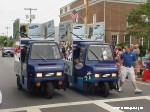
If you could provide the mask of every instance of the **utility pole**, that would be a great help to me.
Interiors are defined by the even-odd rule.
[[[32,19],[35,19],[35,15],[33,15],[31,14],[32,10],[38,10],[36,9],[28,8],[24,8],[24,10],[29,10],[30,11],[30,15],[26,15],[27,20],[29,17],[30,24],[32,21]]]
[[[4,28],[7,30],[7,39],[8,37],[8,29],[9,29],[11,28],[7,26],[7,27]]]
[[[89,9],[88,11],[89,5],[89,0],[86,0],[86,26],[88,24],[89,20]]]
[[[89,9],[88,11],[89,7],[89,0],[86,0],[86,27],[85,25],[86,29],[86,38],[88,38],[88,37],[87,31],[88,33],[87,29],[88,30],[87,26],[88,28],[89,18]]]

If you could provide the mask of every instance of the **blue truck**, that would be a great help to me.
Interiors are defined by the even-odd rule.
[[[90,92],[92,91],[97,92],[101,95],[105,97],[107,97],[109,94],[109,90],[113,90],[113,89],[117,90],[118,88],[118,79],[119,81],[118,72],[118,68],[115,60],[114,60],[112,47],[110,45],[100,41],[88,40],[82,40],[76,39],[78,40],[73,40],[71,43],[72,48],[72,52],[65,60],[65,77],[66,87],[73,86],[73,87],[81,90],[86,92]]]
[[[18,42],[20,47],[20,52],[16,52],[14,56],[14,69],[16,74],[17,82],[17,86],[19,90],[24,89],[33,93],[39,92],[43,94],[46,98],[52,98],[54,93],[55,88],[56,89],[60,90],[61,89],[66,89],[64,83],[64,62],[60,54],[60,50],[57,43],[52,40],[38,39],[33,39],[23,38]]]

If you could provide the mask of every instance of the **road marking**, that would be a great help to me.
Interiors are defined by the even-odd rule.
[[[150,83],[148,83],[137,81],[137,83],[144,85],[150,86]]]
[[[106,110],[110,111],[111,112],[123,112],[125,111],[113,109],[113,106],[110,105],[100,101],[96,101],[94,104],[100,107],[105,109]]]
[[[36,106],[24,107],[20,108],[4,109],[0,110],[0,112],[9,112],[20,111],[35,112],[41,112],[40,108],[41,109],[56,107],[71,106],[77,105],[90,104],[96,104],[96,105],[109,111],[111,110],[112,112],[113,108],[111,105],[107,104],[109,102],[123,101],[136,100],[142,99],[146,99],[150,100],[150,96],[137,96],[135,97],[119,98],[112,99],[96,100],[84,101],[74,102],[60,103],[56,104],[40,105]],[[115,110],[115,112],[124,112],[121,110]]]
[[[42,111],[38,108],[30,108],[30,106],[27,110],[27,112],[40,112]]]

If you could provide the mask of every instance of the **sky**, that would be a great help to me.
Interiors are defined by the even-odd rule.
[[[25,15],[29,15],[29,11],[28,10],[24,10],[24,8],[27,8],[38,9],[34,11],[33,9],[32,14],[34,14],[36,18],[31,22],[34,23],[43,23],[52,20],[54,20],[55,26],[58,26],[59,24],[59,16],[60,12],[59,9],[64,6],[73,1],[75,0],[0,0],[0,35],[5,35],[12,36],[13,34],[13,24],[14,20],[19,19],[21,23],[28,23],[28,22]],[[7,32],[8,30],[8,34]]]

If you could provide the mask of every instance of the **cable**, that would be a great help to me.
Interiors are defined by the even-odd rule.
[[[50,17],[53,17],[54,16],[56,12],[54,12],[49,15],[40,19],[37,20],[40,21]],[[62,3],[63,2],[65,1],[60,0],[57,2],[57,6],[60,6]],[[56,11],[54,8],[53,11]],[[61,1],[61,2],[60,3],[60,1]],[[46,11],[46,13],[47,13],[47,12]]]

